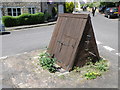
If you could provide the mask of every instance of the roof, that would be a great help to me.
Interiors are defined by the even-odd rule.
[[[46,2],[51,1],[51,0],[0,0],[0,2]],[[54,2],[65,2],[67,0],[59,0],[61,1],[57,0],[52,0],[53,3]]]
[[[42,0],[1,0],[0,2],[42,2]],[[47,0],[45,0],[45,1],[46,1]]]

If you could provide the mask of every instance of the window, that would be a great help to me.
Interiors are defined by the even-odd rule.
[[[10,8],[8,8],[8,15],[12,16],[12,9]]]
[[[34,14],[35,12],[35,8],[28,8],[28,12],[31,14]]]
[[[13,16],[17,16],[21,15],[21,8],[7,8],[8,14],[8,15]]]
[[[18,16],[21,15],[21,8],[17,8],[17,12]]]

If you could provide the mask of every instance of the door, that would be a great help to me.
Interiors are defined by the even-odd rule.
[[[84,19],[75,18],[67,17],[69,18],[62,17],[64,18],[63,25],[60,26],[62,27],[58,29],[60,29],[59,32],[58,36],[56,40],[56,44],[54,48],[55,48],[54,51],[54,57],[58,59],[57,60],[58,64],[59,64],[68,70],[68,69],[72,69],[72,65],[74,61],[73,61],[75,57],[75,55],[79,42],[80,38],[82,35],[83,30],[82,28],[83,24],[86,24],[82,21],[84,21]]]

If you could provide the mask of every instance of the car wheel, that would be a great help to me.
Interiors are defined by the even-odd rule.
[[[109,20],[111,17],[109,14],[108,16]]]
[[[105,12],[104,17],[107,17],[107,14]]]
[[[118,19],[120,15],[118,13],[117,15]]]

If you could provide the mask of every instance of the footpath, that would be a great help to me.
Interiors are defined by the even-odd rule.
[[[56,21],[52,22],[48,22],[40,24],[30,25],[19,26],[11,27],[5,27],[5,32],[0,32],[0,35],[10,34],[10,31],[19,30],[30,28],[39,27],[43,26],[47,26],[56,24]]]
[[[117,88],[117,83],[113,83],[111,80],[111,79],[115,73],[111,73],[111,71],[107,72],[103,75],[93,80],[87,80],[84,78],[82,78],[80,73],[71,72],[67,72],[63,70],[63,72],[50,73],[48,70],[45,70],[40,66],[39,61],[39,54],[45,50],[46,49],[43,49],[39,50],[35,50],[30,52],[17,55],[4,58],[0,59],[0,62],[2,66],[2,73],[0,76],[0,77],[2,81],[2,88]]]

